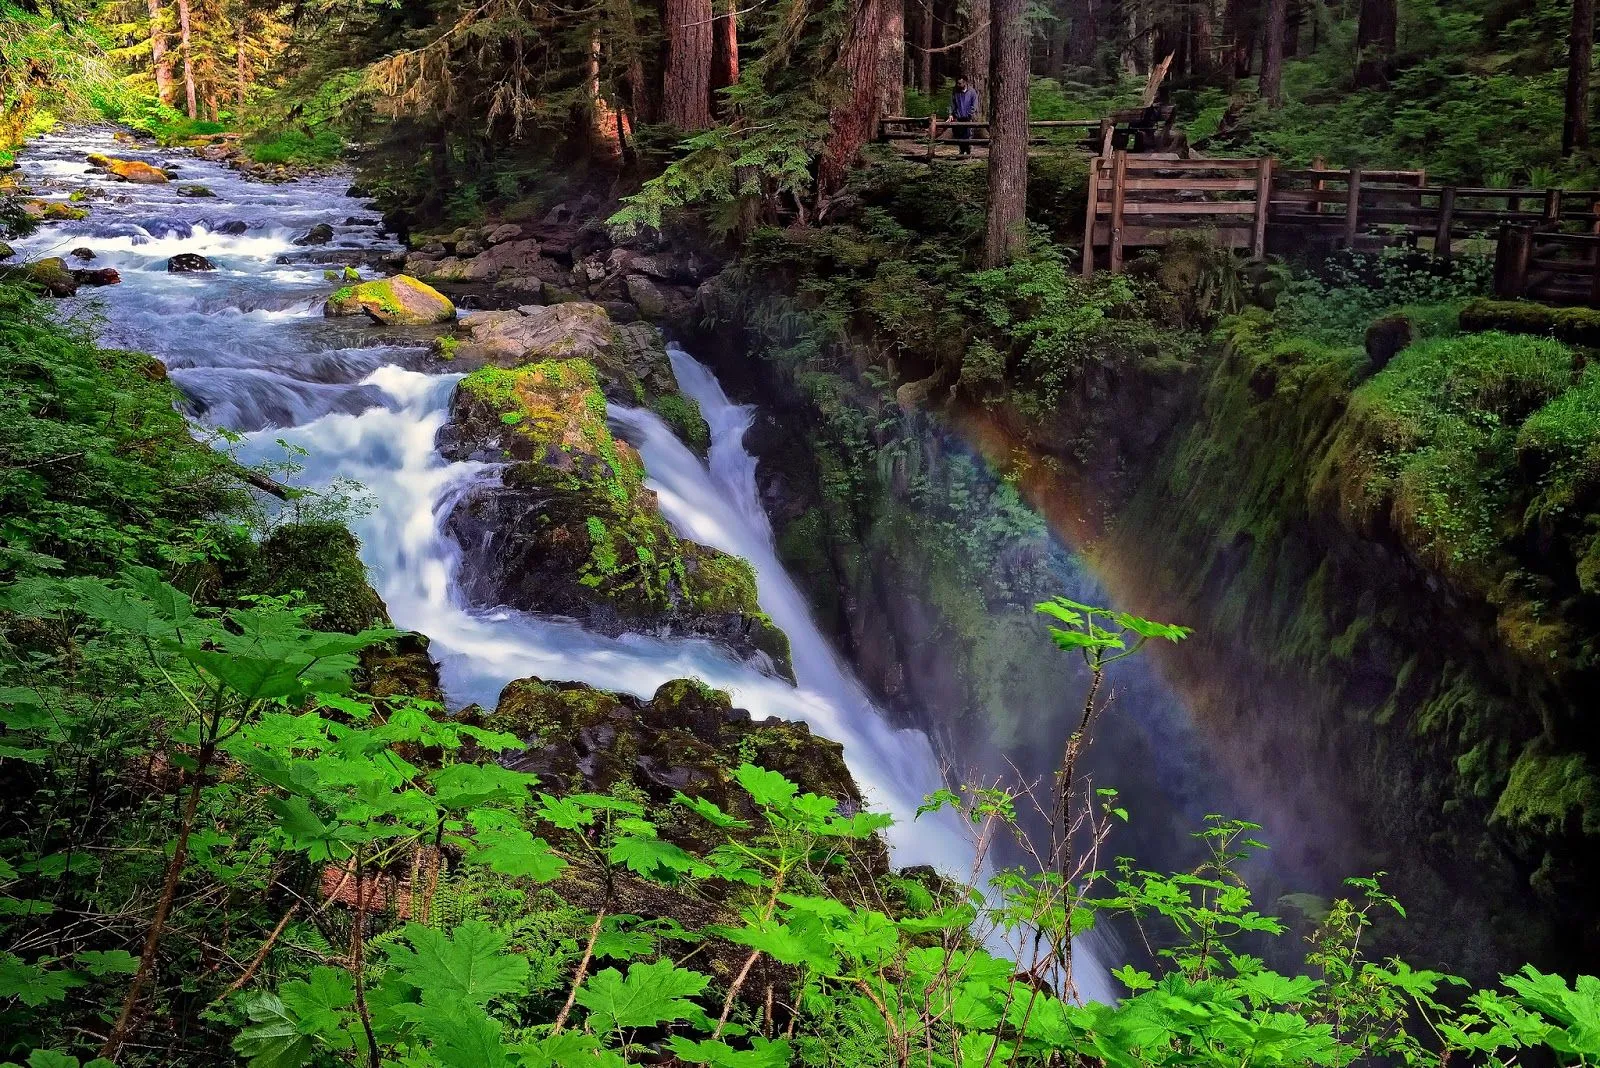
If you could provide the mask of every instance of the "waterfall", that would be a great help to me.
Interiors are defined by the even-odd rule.
[[[17,243],[23,256],[61,255],[82,245],[95,251],[94,266],[116,266],[125,284],[78,298],[104,315],[104,343],[153,352],[168,365],[196,420],[243,433],[233,447],[246,464],[288,458],[299,486],[352,489],[349,517],[369,572],[396,625],[428,635],[451,703],[492,705],[506,683],[529,675],[648,696],[665,681],[693,676],[727,692],[754,715],[806,721],[818,734],[843,743],[845,760],[871,806],[896,818],[887,836],[897,864],[929,864],[961,880],[969,877],[975,851],[964,827],[953,815],[914,816],[925,795],[945,784],[926,734],[891,726],[816,626],[804,598],[777,558],[772,532],[756,491],[755,460],[742,446],[752,409],[731,403],[710,371],[676,347],[670,357],[683,391],[698,401],[713,433],[708,463],[700,461],[649,411],[612,406],[611,419],[638,446],[665,516],[680,534],[747,559],[756,571],[760,604],[791,640],[797,685],[763,674],[706,641],[598,635],[572,622],[503,609],[469,609],[457,592],[463,554],[441,528],[451,505],[473,480],[499,477],[493,464],[446,462],[433,447],[458,375],[429,375],[404,367],[427,339],[321,317],[320,303],[333,288],[318,265],[277,262],[294,253],[293,236],[322,221],[336,226],[335,243],[363,253],[395,246],[366,225],[342,222],[363,212],[332,177],[278,187],[246,182],[219,165],[182,157],[182,182],[204,181],[218,196],[184,201],[166,186],[134,186],[115,199],[97,199],[90,219],[52,228]],[[168,162],[154,153],[131,152],[100,132],[71,132],[35,142],[24,162],[30,178],[58,197],[94,182],[82,160],[90,151]],[[1110,979],[1082,946],[1076,980],[1088,998],[1111,998]],[[216,273],[169,274],[164,260],[179,251],[203,253],[218,262]],[[243,235],[223,234],[219,227],[235,218],[250,224]]]

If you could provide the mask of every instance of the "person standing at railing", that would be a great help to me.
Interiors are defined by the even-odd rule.
[[[969,85],[966,79],[957,77],[952,93],[949,112],[949,121],[966,123],[976,121],[979,104],[978,92]],[[974,127],[968,126],[957,126],[952,129],[955,139],[961,142],[959,149],[960,155],[970,155],[971,146],[968,142],[972,135]]]

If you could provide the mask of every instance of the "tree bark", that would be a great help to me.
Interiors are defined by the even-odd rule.
[[[1101,0],[1071,0],[1071,25],[1069,33],[1067,56],[1068,65],[1081,68],[1093,66],[1100,39],[1099,17]]]
[[[1357,33],[1357,65],[1354,83],[1360,88],[1386,85],[1388,64],[1396,49],[1397,39],[1397,0],[1361,0]]]
[[[739,75],[738,36],[737,23],[737,0],[721,0],[724,10],[716,19],[713,25],[713,62],[709,87],[714,92],[732,85],[737,82]]]
[[[842,187],[846,170],[856,161],[862,147],[875,135],[881,97],[876,84],[881,71],[882,40],[888,0],[855,0],[850,33],[845,45],[842,61],[850,94],[830,110],[831,133],[819,166],[818,184],[820,197],[825,197]]]
[[[663,89],[662,120],[687,132],[707,129],[712,123],[710,108],[710,78],[714,48],[712,0],[666,0],[665,11],[667,45]]]
[[[961,47],[960,62],[960,74],[979,95],[979,116],[987,113],[990,106],[992,33],[988,25],[991,18],[991,0],[970,0],[970,15],[966,28],[967,42]]]
[[[183,65],[187,110],[188,117],[192,120],[198,119],[197,99],[193,59],[191,49],[191,28],[189,0],[177,0],[180,23],[180,53]]]
[[[932,0],[921,0],[919,11],[919,26],[918,87],[926,94],[933,93],[933,77],[934,17]]]
[[[1562,156],[1569,156],[1576,150],[1589,148],[1590,142],[1590,76],[1595,28],[1595,13],[1594,0],[1573,0],[1569,41],[1569,57],[1562,139]]]
[[[990,268],[1009,262],[1026,249],[1026,206],[1029,68],[1028,63],[1028,32],[1024,17],[1026,0],[991,0],[993,67],[993,98],[990,109],[987,218],[983,264]]]
[[[236,29],[236,82],[235,87],[236,107],[243,108],[248,79],[248,62],[246,50],[247,38],[247,27],[245,19],[241,16]]]
[[[1273,109],[1282,103],[1282,75],[1284,36],[1287,0],[1267,0],[1266,20],[1263,35],[1263,51],[1258,95]]]
[[[1208,76],[1215,68],[1216,62],[1214,36],[1211,5],[1208,1],[1194,5],[1191,11],[1191,61],[1190,68],[1196,75]]]
[[[1258,10],[1251,0],[1227,0],[1224,12],[1224,33],[1229,42],[1225,54],[1224,70],[1234,79],[1248,77],[1251,71],[1255,40],[1258,26]]]
[[[163,12],[160,0],[147,0],[150,29],[153,69],[158,98],[163,103],[170,104],[172,97],[172,62],[168,54],[166,32],[162,24]]]
[[[877,75],[877,115],[899,115],[904,113],[905,65],[905,0],[883,0],[885,6],[881,41],[880,68]]]

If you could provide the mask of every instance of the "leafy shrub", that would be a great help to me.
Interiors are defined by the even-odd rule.
[[[308,129],[297,127],[287,127],[271,130],[264,130],[246,139],[244,148],[251,158],[261,163],[276,165],[315,166],[335,164],[341,159],[345,146],[343,138],[337,130],[328,127]]]

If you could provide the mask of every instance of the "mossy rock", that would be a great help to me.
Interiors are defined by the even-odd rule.
[[[70,297],[77,291],[78,282],[64,259],[60,257],[49,257],[0,269],[0,280],[17,281],[29,284],[52,296],[59,297]]]
[[[371,627],[390,625],[385,605],[367,581],[366,569],[359,555],[359,541],[344,525],[332,522],[305,522],[280,526],[260,542],[249,588],[255,592],[278,596],[301,592],[307,601],[318,606],[307,622],[320,629],[354,633]]]
[[[598,373],[587,361],[575,358],[527,365],[513,370],[485,366],[462,379],[452,399],[450,419],[438,442],[447,459],[505,463],[498,481],[474,484],[446,517],[446,527],[475,558],[464,587],[473,602],[575,617],[604,634],[640,631],[714,639],[746,658],[766,658],[778,673],[792,678],[787,638],[758,607],[754,574],[747,563],[717,550],[678,538],[661,516],[654,494],[644,487],[644,467],[633,447],[611,435]]]
[[[1569,343],[1590,346],[1600,346],[1600,310],[1582,307],[1556,307],[1525,301],[1509,301],[1477,299],[1464,306],[1459,315],[1460,329],[1466,332],[1496,331],[1550,336]]]
[[[79,221],[88,217],[89,213],[88,209],[74,206],[68,203],[37,198],[23,200],[21,204],[23,212],[34,218],[49,222]]]
[[[104,170],[120,180],[138,184],[166,184],[169,180],[168,175],[161,169],[141,161],[117,159],[96,154],[88,155],[87,160],[91,166]]]
[[[399,275],[344,287],[332,294],[324,306],[324,314],[333,317],[365,313],[380,324],[406,326],[430,325],[451,322],[457,311],[451,301],[428,285],[408,276]]]

